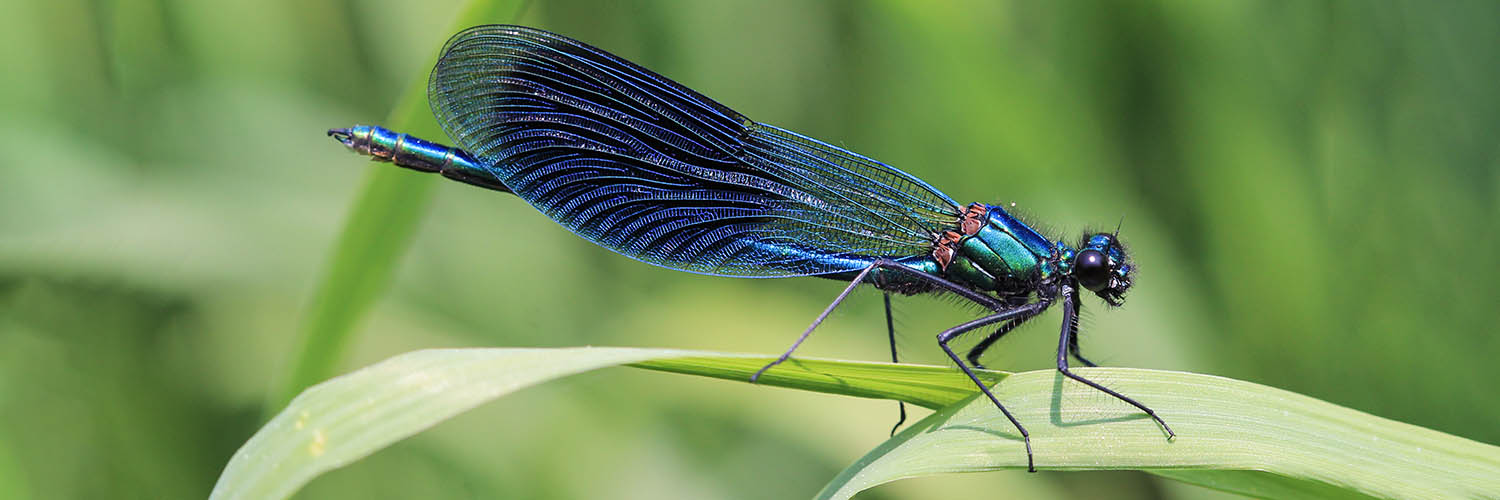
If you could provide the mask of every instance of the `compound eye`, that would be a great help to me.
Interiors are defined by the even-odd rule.
[[[1082,286],[1092,291],[1097,292],[1103,289],[1110,283],[1110,272],[1107,258],[1101,251],[1090,249],[1079,253],[1075,260],[1074,275]]]

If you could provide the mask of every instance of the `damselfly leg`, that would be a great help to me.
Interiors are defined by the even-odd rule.
[[[884,309],[891,355],[891,359],[892,363],[899,363],[895,337],[890,292],[883,292]],[[906,420],[906,413],[904,405],[904,401],[898,401],[898,409],[899,415],[898,422],[891,429],[890,434],[892,437]]]
[[[1021,306],[968,322],[949,329],[938,335],[938,344],[943,350],[992,402],[1017,429],[1022,436],[1026,449],[1029,472],[1035,472],[1034,461],[1028,431],[998,400],[990,390],[948,345],[949,341],[969,331],[996,323],[1013,319],[1019,316],[1034,316],[1049,306],[1050,302],[1040,301]]]
[[[879,259],[859,272],[846,287],[783,354],[754,373],[748,381],[754,383],[768,369],[787,360],[791,355],[810,335],[852,292],[856,287],[864,282],[875,269],[884,269],[904,273],[917,278],[932,286],[960,296],[993,310],[1003,310],[1003,303],[938,276],[913,269],[894,261]]]
[[[972,367],[983,369],[986,368],[980,361],[980,357],[997,341],[1007,333],[1033,317],[1033,315],[1013,319],[1003,325],[995,331],[975,345],[968,353],[966,357]]]
[[[828,315],[843,302],[856,287],[868,278],[874,269],[886,269],[903,273],[921,280],[934,287],[963,297],[990,309],[997,313],[947,329],[938,335],[938,344],[953,361],[993,403],[1021,434],[1027,453],[1028,471],[1035,472],[1034,460],[1028,432],[1025,428],[993,394],[989,388],[957,354],[948,346],[948,342],[971,330],[1022,317],[1032,317],[1044,310],[1051,304],[1046,300],[1009,308],[998,301],[938,276],[926,273],[889,260],[878,260],[855,276],[848,287],[816,318],[812,324],[785,353],[756,372],[749,381],[754,382],[768,369],[788,359],[795,350]]]
[[[1174,438],[1175,434],[1167,424],[1151,409],[1139,402],[1118,392],[1073,373],[1070,369],[1068,362],[1068,352],[1070,348],[1074,350],[1076,356],[1076,337],[1078,322],[1078,312],[1081,302],[1073,287],[1069,284],[1062,285],[1061,298],[1064,316],[1057,356],[1057,369],[1064,375],[1112,396],[1137,408],[1151,417],[1166,433],[1169,440]]]
[[[1078,336],[1075,327],[1073,334],[1069,336],[1068,349],[1072,356],[1083,364],[1088,367],[1095,367],[1099,365],[1086,358],[1081,355]]]

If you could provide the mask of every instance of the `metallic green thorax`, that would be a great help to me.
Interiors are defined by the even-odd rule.
[[[970,206],[957,231],[949,231],[939,238],[938,246],[952,248],[951,255],[935,250],[935,259],[940,264],[947,260],[941,274],[953,280],[1004,296],[1028,293],[1035,289],[1036,284],[1064,271],[1058,259],[1060,248],[998,206],[976,204]]]

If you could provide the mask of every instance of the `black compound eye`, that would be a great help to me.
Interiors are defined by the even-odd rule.
[[[1082,286],[1092,291],[1098,292],[1106,287],[1110,280],[1110,271],[1107,257],[1101,251],[1090,249],[1079,253],[1076,258],[1074,268],[1074,275]]]

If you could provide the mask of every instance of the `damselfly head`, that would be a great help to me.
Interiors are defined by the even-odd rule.
[[[1085,236],[1084,241],[1075,257],[1072,267],[1072,274],[1081,286],[1093,292],[1110,305],[1117,306],[1122,304],[1125,293],[1131,285],[1133,267],[1129,262],[1124,248],[1115,235],[1107,233],[1098,233]]]

